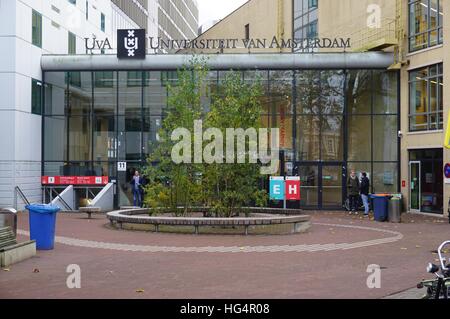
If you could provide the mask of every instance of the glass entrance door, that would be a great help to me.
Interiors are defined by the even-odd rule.
[[[300,208],[319,209],[341,209],[343,202],[343,183],[345,179],[343,175],[343,167],[339,164],[330,164],[321,163],[317,164],[307,164],[299,166],[299,174],[301,182],[301,197]]]
[[[343,181],[345,180],[343,177],[343,169],[341,165],[336,165],[334,166],[321,166],[321,206],[319,206],[323,209],[341,209],[343,205]]]
[[[299,166],[299,175],[301,183],[300,190],[301,198],[300,203],[300,207],[307,208],[319,208],[319,165],[307,165],[305,166]]]
[[[421,161],[411,161],[409,164],[409,171],[410,193],[410,211],[420,211],[421,205]]]

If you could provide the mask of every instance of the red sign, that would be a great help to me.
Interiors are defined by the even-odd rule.
[[[406,181],[403,180],[402,183],[402,187],[405,188],[406,186]]]
[[[300,190],[300,178],[298,177],[286,177],[285,186],[285,196],[286,200],[299,200],[301,199]]]
[[[109,176],[42,176],[41,180],[43,185],[105,185],[109,183]]]

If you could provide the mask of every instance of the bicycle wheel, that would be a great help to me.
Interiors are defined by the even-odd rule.
[[[347,198],[344,203],[344,208],[348,211],[350,211],[350,200]]]

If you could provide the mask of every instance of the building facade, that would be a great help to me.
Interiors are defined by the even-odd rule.
[[[196,0],[158,0],[158,36],[163,40],[184,40],[196,38],[198,34],[199,22],[199,12],[198,5]],[[158,52],[167,53],[166,49]]]
[[[448,55],[450,50],[444,37],[450,30],[448,19],[450,8],[445,0],[276,0],[251,0],[194,39],[199,43],[214,43],[213,47],[180,50],[177,55],[162,56],[165,67],[125,68],[120,64],[98,69],[93,63],[95,56],[74,58],[58,68],[41,68],[41,64],[55,54],[84,54],[83,38],[88,34],[100,38],[115,37],[114,26],[141,28],[147,16],[147,35],[167,40],[184,40],[196,37],[198,15],[197,4],[193,1],[103,1],[16,1],[0,0],[1,49],[7,58],[0,63],[1,78],[6,92],[14,92],[1,101],[1,130],[15,141],[1,139],[0,206],[11,205],[14,187],[19,185],[32,200],[40,199],[40,177],[54,175],[107,175],[117,185],[116,204],[128,204],[127,181],[131,171],[119,172],[115,164],[126,161],[134,169],[141,167],[150,151],[150,142],[156,141],[167,97],[167,83],[176,82],[176,66],[191,53],[206,54],[212,59],[244,59],[248,64],[226,63],[227,68],[211,68],[211,90],[220,85],[221,73],[235,69],[251,82],[257,74],[263,78],[266,90],[264,99],[265,113],[262,120],[266,126],[280,128],[281,159],[283,164],[278,174],[301,176],[303,198],[299,206],[309,208],[340,208],[346,196],[348,171],[368,172],[374,192],[402,193],[405,211],[446,214],[450,187],[443,175],[443,165],[450,161],[449,151],[443,147],[448,114],[445,97],[450,96]],[[372,53],[389,56],[389,63],[362,66],[351,59],[361,53],[369,59]],[[350,39],[350,46],[320,46],[320,39]],[[75,10],[87,20],[77,25],[69,9]],[[261,66],[252,59],[264,56],[273,60]],[[220,39],[239,39],[234,46],[221,45]],[[91,68],[83,69],[83,58],[92,59]],[[261,45],[275,38],[282,46]],[[28,24],[16,22],[22,16],[30,17]],[[167,49],[147,53],[163,53],[172,51]],[[159,61],[160,54],[151,58]],[[317,58],[323,64],[314,64]],[[64,38],[68,41],[51,41]]]
[[[317,209],[341,209],[346,193],[348,168],[353,167],[373,172],[373,189],[379,192],[398,192],[398,146],[395,142],[398,128],[398,73],[385,71],[393,61],[393,54],[371,53],[357,54],[353,53],[325,55],[317,58],[310,54],[309,61],[298,65],[295,54],[285,53],[282,62],[276,60],[279,54],[261,54],[254,58],[250,54],[206,55],[209,67],[207,93],[202,99],[206,109],[229,72],[238,72],[246,82],[253,83],[259,79],[264,87],[261,102],[264,110],[261,119],[262,127],[279,128],[282,165],[276,175],[299,175],[302,181],[302,201],[289,204],[294,207]],[[43,57],[44,83],[52,87],[52,94],[45,95],[44,127],[43,176],[51,178],[58,176],[104,176],[116,186],[116,206],[128,206],[133,202],[129,184],[135,171],[147,165],[147,159],[158,140],[158,134],[171,92],[167,86],[177,84],[176,70],[189,63],[190,55],[154,55],[143,61],[124,64],[115,57],[81,57],[77,59],[48,56]],[[382,133],[365,128],[373,122]],[[355,160],[360,152],[364,152],[364,163]],[[46,188],[62,188],[46,181]],[[119,170],[118,163],[126,163],[126,170]],[[373,145],[373,152],[365,151]],[[91,66],[87,71],[86,62]],[[366,149],[360,150],[362,144]]]
[[[397,62],[390,68],[400,70],[400,113],[401,123],[399,132],[401,149],[401,160],[399,174],[401,178],[401,189],[404,199],[405,210],[413,212],[447,214],[450,188],[445,182],[443,167],[450,159],[449,151],[443,147],[445,137],[444,131],[447,127],[448,107],[446,97],[450,96],[449,76],[450,70],[448,59],[450,49],[445,40],[445,34],[448,34],[450,26],[447,18],[450,13],[450,5],[446,0],[402,1],[340,1],[338,6],[333,1],[321,0],[319,4],[319,36],[328,36],[339,32],[354,39],[354,51],[382,49],[395,52]],[[322,3],[325,9],[320,10]]]
[[[45,110],[53,107],[44,103],[44,96],[60,94],[57,89],[43,83],[43,77],[41,65],[41,57],[48,54],[69,55],[82,55],[93,52],[86,49],[85,38],[102,40],[108,39],[112,49],[107,48],[96,50],[95,54],[115,54],[117,45],[116,29],[129,29],[146,28],[148,37],[157,37],[160,29],[158,25],[158,13],[159,3],[154,0],[15,0],[0,0],[0,48],[2,59],[0,63],[1,100],[0,105],[0,183],[0,207],[15,206],[16,198],[20,209],[24,202],[18,195],[17,186],[30,202],[40,202],[42,198],[42,123]],[[74,82],[82,80],[71,78]],[[169,17],[174,13],[168,12]]]
[[[53,1],[20,0],[16,1],[2,0],[0,4],[0,47],[2,59],[0,63],[0,80],[2,84],[1,93],[3,97],[0,103],[0,143],[2,151],[0,153],[0,206],[12,206],[15,186],[21,188],[31,202],[41,201],[41,118],[42,105],[40,101],[43,86],[40,62],[42,54],[85,54],[84,37],[89,36],[105,37],[111,35],[113,13],[110,1],[57,0]]]
[[[290,50],[298,53],[319,52],[355,52],[378,51],[392,52],[396,60],[388,69],[391,74],[399,73],[399,117],[398,130],[391,124],[392,141],[377,149],[377,135],[383,136],[388,128],[384,127],[389,121],[382,123],[365,118],[366,114],[373,116],[390,116],[392,108],[379,108],[373,104],[373,94],[362,97],[364,108],[356,111],[348,120],[358,123],[353,132],[346,133],[350,143],[354,142],[356,152],[348,155],[348,166],[359,171],[365,170],[372,175],[374,185],[377,179],[389,184],[393,179],[398,187],[390,190],[402,193],[404,211],[447,214],[450,187],[443,175],[444,164],[450,161],[449,151],[444,148],[444,133],[447,128],[448,108],[445,97],[450,95],[450,86],[446,85],[449,80],[450,67],[447,61],[450,50],[444,38],[449,31],[450,25],[445,17],[449,15],[450,6],[446,0],[357,0],[279,0],[275,1],[251,0],[202,34],[198,38],[227,38],[232,37],[270,39],[275,36],[286,41],[292,39],[301,44],[309,39],[342,38],[351,40],[351,48],[320,47],[294,48]],[[241,47],[239,52],[289,52],[289,48],[277,49],[269,48]],[[373,78],[382,90],[394,90],[390,82]],[[358,85],[365,85],[363,76],[354,82]],[[199,51],[231,52],[235,50],[194,50]],[[398,147],[398,162],[393,151]],[[380,161],[393,161],[389,164],[381,164]],[[381,106],[386,101],[378,101]],[[367,160],[371,153],[371,163]],[[374,192],[382,191],[374,187]],[[372,131],[372,136],[366,132]]]

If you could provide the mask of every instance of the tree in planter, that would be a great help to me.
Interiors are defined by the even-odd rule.
[[[246,133],[248,129],[258,132],[261,122],[262,104],[261,106],[262,88],[259,81],[253,84],[244,84],[240,73],[232,72],[227,75],[221,85],[218,93],[213,97],[210,112],[206,115],[205,126],[220,131],[223,138],[222,145],[227,144],[228,149],[230,138],[233,142],[232,158],[227,158],[230,154],[221,154],[213,145],[218,143],[211,143],[212,146],[204,145],[205,153],[211,154],[215,159],[214,163],[205,166],[202,184],[206,201],[216,215],[229,217],[239,212],[241,207],[256,204],[262,206],[267,202],[265,191],[260,191],[258,185],[260,178],[260,165],[251,163],[250,157],[258,155],[250,152],[252,148],[251,141],[247,138],[243,140],[235,139],[233,135],[230,136],[230,129],[239,130]]]
[[[205,114],[202,103],[202,97],[207,97],[205,79],[208,71],[204,62],[194,60],[190,68],[178,72],[178,86],[169,88],[169,96],[167,114],[163,121],[160,133],[160,141],[148,160],[150,166],[144,171],[150,182],[146,189],[145,203],[151,207],[166,207],[178,214],[188,214],[193,207],[200,205],[210,207],[217,216],[231,216],[239,211],[241,207],[254,203],[263,206],[267,201],[265,191],[259,191],[258,184],[260,177],[260,165],[249,163],[249,156],[250,142],[246,139],[242,144],[245,154],[238,153],[239,149],[235,143],[233,164],[227,164],[223,150],[226,143],[227,129],[253,129],[257,131],[260,126],[261,116],[261,86],[257,84],[252,85],[244,84],[238,73],[232,73],[226,77],[220,88],[220,92],[211,96],[210,111]],[[193,164],[192,162],[176,164],[171,155],[178,142],[172,140],[172,134],[176,129],[183,128],[192,136],[194,135],[194,125],[197,120],[203,120],[202,129],[203,137],[201,147],[205,154],[209,154],[216,160]],[[196,149],[195,141],[192,137],[189,141],[190,146],[188,154],[182,153],[192,160]],[[236,163],[239,154],[246,157],[245,163]],[[221,135],[222,139],[212,134],[207,135],[210,130]]]
[[[167,84],[169,94],[166,115],[162,123],[162,127],[159,133],[159,139],[147,161],[149,165],[144,171],[149,180],[144,201],[147,206],[154,208],[166,208],[178,215],[187,214],[190,208],[202,202],[201,193],[201,187],[199,180],[203,168],[201,164],[176,164],[171,158],[172,150],[176,143],[171,138],[173,131],[178,128],[185,128],[192,131],[194,126],[194,121],[202,117],[202,109],[201,100],[204,80],[207,72],[202,61],[193,60],[190,67],[177,72],[177,80],[175,85]],[[193,154],[186,154],[193,159]]]

